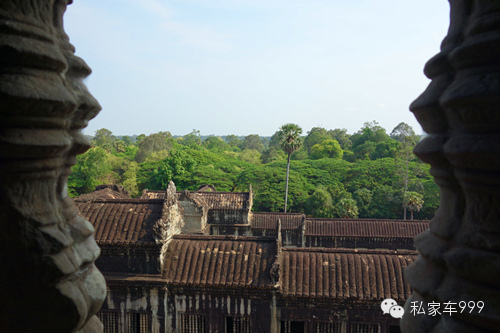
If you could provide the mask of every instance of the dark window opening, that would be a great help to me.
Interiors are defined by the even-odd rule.
[[[180,314],[180,333],[205,333],[207,330],[206,316],[202,315],[186,314]]]
[[[127,312],[126,316],[127,318],[127,333],[149,333],[150,331],[150,317],[148,313],[132,312]]]
[[[323,322],[317,322],[313,323],[313,333],[341,333],[342,331],[342,325],[341,323]]]
[[[118,311],[112,311],[102,310],[97,313],[97,317],[100,319],[103,324],[104,328],[103,332],[106,333],[118,333],[119,313]]]
[[[389,333],[401,333],[401,330],[399,326],[398,326],[393,325],[389,326]]]
[[[351,328],[350,333],[379,333],[379,325],[377,324],[351,324]]]
[[[248,317],[226,317],[226,333],[251,333],[250,326],[250,318]]]
[[[305,322],[299,321],[281,321],[281,333],[304,333],[305,331]]]

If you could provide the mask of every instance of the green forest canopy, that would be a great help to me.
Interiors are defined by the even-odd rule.
[[[408,125],[401,123],[389,134],[374,121],[366,123],[357,133],[350,134],[344,129],[330,130],[318,127],[312,128],[303,138],[303,146],[291,155],[288,211],[305,213],[309,216],[331,218],[341,217],[360,218],[402,219],[405,205],[416,219],[431,219],[439,205],[439,190],[429,173],[429,166],[421,162],[411,153],[419,138]],[[243,137],[228,135],[224,137],[211,136],[202,138],[197,130],[176,139],[168,132],[161,132],[149,135],[115,137],[108,129],[97,130],[92,142],[92,148],[78,156],[68,183],[70,195],[74,197],[92,191],[99,184],[118,184],[124,186],[135,198],[144,190],[165,190],[170,180],[174,181],[178,189],[196,190],[202,184],[213,184],[218,191],[248,191],[250,184],[254,193],[253,211],[275,212],[284,210],[286,167],[286,155],[281,146],[277,134],[267,139],[254,134]],[[415,205],[406,198],[410,195],[421,197],[423,204]]]

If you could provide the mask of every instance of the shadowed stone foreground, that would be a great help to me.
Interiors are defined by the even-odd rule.
[[[99,104],[88,92],[82,81],[91,72],[84,61],[74,55],[74,49],[64,31],[62,18],[69,1],[49,0],[1,0],[0,5],[0,246],[2,254],[0,258],[0,332],[102,332],[102,325],[95,315],[105,298],[106,288],[104,278],[94,264],[100,252],[93,238],[94,229],[90,223],[81,217],[68,196],[66,182],[76,155],[85,152],[91,144],[80,132],[100,110]]]

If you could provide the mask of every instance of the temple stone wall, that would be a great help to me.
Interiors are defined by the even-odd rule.
[[[167,332],[164,325],[165,319],[164,307],[165,299],[165,291],[162,285],[151,283],[147,287],[140,284],[136,285],[133,283],[123,284],[124,281],[114,280],[111,287],[108,291],[107,296],[102,309],[98,314],[104,325],[106,331],[113,332],[137,332],[160,333]]]
[[[160,274],[160,262],[159,258],[161,249],[160,245],[153,244],[149,246],[142,246],[138,247],[132,246],[102,246],[101,251],[102,251],[101,255],[96,262],[96,266],[104,273],[112,272],[114,273],[139,274]]]

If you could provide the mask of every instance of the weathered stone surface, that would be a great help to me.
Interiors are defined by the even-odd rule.
[[[74,55],[74,49],[64,31],[62,18],[68,2],[60,0],[2,0],[0,4],[0,247],[2,251],[0,258],[0,293],[2,300],[0,307],[0,332],[97,332],[103,327],[94,315],[99,309],[105,296],[105,280],[93,264],[100,252],[92,236],[94,230],[90,223],[80,217],[67,193],[67,178],[76,155],[87,150],[91,145],[80,131],[100,110],[99,104],[88,92],[82,81],[91,71],[83,61]]]
[[[406,303],[405,311],[409,312],[412,301],[428,302],[484,302],[484,309],[480,312],[476,310],[438,317],[405,315],[402,321],[403,332],[496,332],[500,326],[500,254],[500,223],[500,156],[499,152],[500,134],[500,65],[500,1],[451,0],[451,22],[448,35],[442,43],[441,52],[427,63],[424,73],[433,80],[427,89],[410,107],[428,135],[416,148],[415,153],[424,161],[431,164],[431,172],[441,190],[441,207],[429,226],[431,231],[417,237],[415,245],[421,254],[415,263],[406,270],[407,277],[415,292]]]
[[[166,193],[164,201],[162,205],[162,216],[155,224],[154,228],[155,234],[155,239],[158,244],[162,246],[161,254],[160,256],[161,270],[163,270],[163,266],[165,261],[164,257],[169,244],[175,234],[179,234],[185,225],[184,214],[184,210],[177,199],[176,190],[176,185],[170,180]]]

